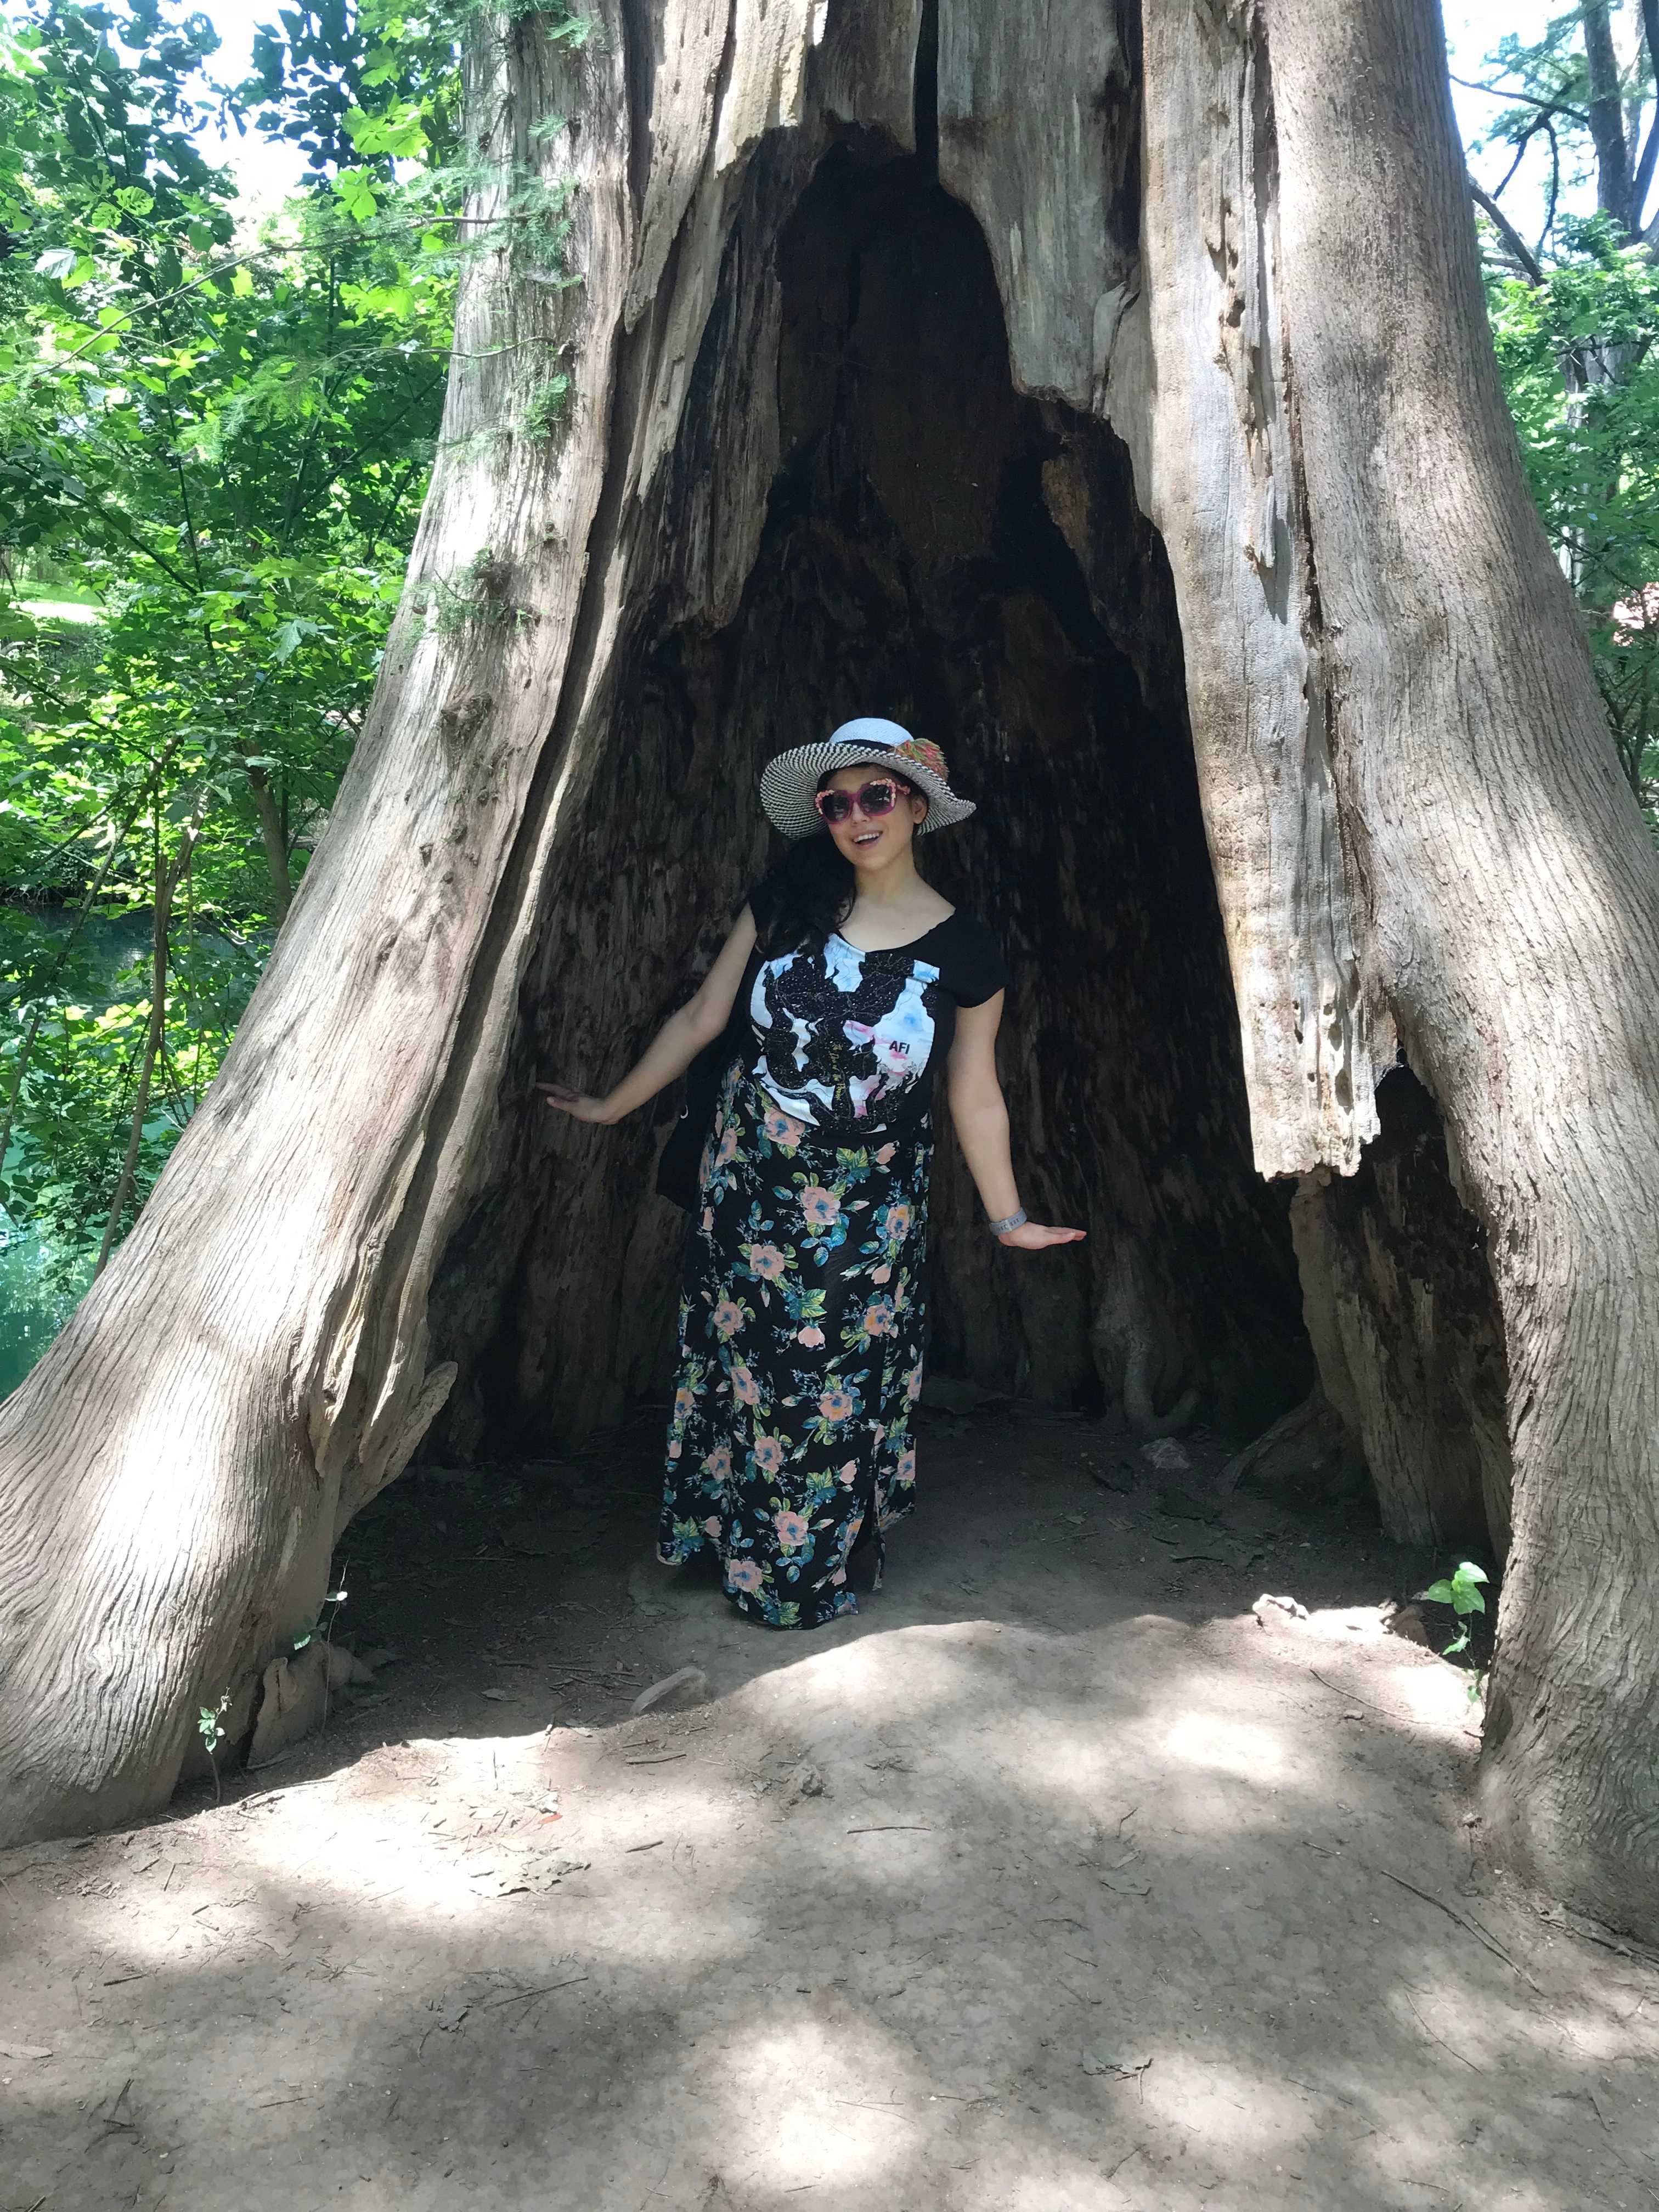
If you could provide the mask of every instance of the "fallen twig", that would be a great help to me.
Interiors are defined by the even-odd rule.
[[[1455,1906],[1385,1868],[1379,1867],[1376,1870],[1404,1889],[1440,1910],[1472,1934],[1498,1959],[1535,1990],[1538,1986],[1533,1977],[1517,1963],[1478,1921]]]
[[[488,2009],[523,2002],[589,1979],[586,1973],[567,1978],[557,1984],[547,1985],[486,2001],[480,2008]]]
[[[1451,2055],[1473,2070],[1482,2072],[1486,2070],[1448,2043],[1433,2030],[1424,2018],[1415,2003],[1411,1991],[1402,1984],[1402,1991],[1411,2009],[1425,2033]]]
[[[1311,1665],[1309,1668],[1310,1674],[1324,1686],[1338,1696],[1351,1698],[1388,1718],[1395,1719],[1396,1715],[1351,1691],[1341,1689],[1331,1683]]]
[[[931,1824],[894,1823],[851,1828],[845,1832],[848,1836],[884,1832],[933,1832]]]

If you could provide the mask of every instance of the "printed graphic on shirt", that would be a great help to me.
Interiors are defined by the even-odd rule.
[[[867,953],[832,934],[820,956],[794,951],[762,964],[752,988],[750,1012],[762,1050],[751,1073],[784,1111],[811,1126],[868,1121],[921,1079],[928,1067],[936,1029],[927,992],[940,978],[939,968],[921,959],[897,961],[889,953]]]

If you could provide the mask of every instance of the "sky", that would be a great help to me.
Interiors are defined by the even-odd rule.
[[[1498,82],[1496,71],[1483,66],[1485,58],[1509,32],[1529,44],[1540,38],[1549,21],[1567,12],[1565,0],[1442,0],[1452,76],[1489,82]],[[1481,185],[1491,190],[1503,177],[1513,155],[1508,147],[1487,152],[1478,150],[1477,141],[1510,102],[1454,83],[1451,89],[1471,169]],[[1503,193],[1502,206],[1528,242],[1535,241],[1545,217],[1550,160],[1542,137],[1534,141],[1519,172]],[[1595,185],[1588,178],[1570,184],[1564,177],[1560,205],[1568,211],[1588,214],[1595,210]],[[1634,22],[1629,5],[1615,5],[1613,20],[1615,38],[1623,54]]]
[[[198,135],[204,157],[216,164],[234,167],[243,195],[252,204],[243,211],[245,217],[263,216],[296,188],[305,164],[297,150],[250,131],[246,137],[221,136],[217,129],[210,126]],[[235,84],[251,71],[252,36],[259,22],[275,21],[281,0],[213,0],[203,9],[218,33],[222,44],[211,64],[212,75],[220,82]]]

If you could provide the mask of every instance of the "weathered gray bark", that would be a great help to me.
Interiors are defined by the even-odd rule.
[[[1316,551],[1341,808],[1366,896],[1368,968],[1392,1007],[1412,1063],[1443,1112],[1453,1180],[1485,1231],[1507,1352],[1515,1518],[1487,1722],[1487,1802],[1507,1840],[1560,1892],[1625,1924],[1653,1926],[1659,1862],[1659,1791],[1651,1751],[1659,1711],[1659,863],[1613,752],[1567,592],[1531,508],[1489,346],[1434,9],[1407,0],[1316,7],[1307,0],[1267,0],[1279,171],[1280,294],[1294,363],[1309,531]]]
[[[1513,1456],[1515,1536],[1493,1698],[1493,1800],[1512,1838],[1577,1903],[1650,1925],[1659,1802],[1644,1748],[1655,1717],[1654,1279],[1656,867],[1603,731],[1564,586],[1530,511],[1494,378],[1431,0],[1148,0],[1143,23],[1083,6],[615,0],[592,46],[550,54],[529,16],[483,41],[475,88],[490,156],[578,177],[580,291],[556,291],[496,256],[466,284],[442,462],[416,552],[415,591],[479,600],[448,623],[405,611],[349,781],[225,1073],[116,1264],[0,1422],[0,1577],[28,1593],[0,1649],[0,1833],[124,1819],[167,1796],[196,1705],[254,1680],[320,1593],[335,1531],[403,1465],[462,1368],[453,1435],[599,1418],[657,1370],[671,1296],[674,1219],[641,1193],[651,1137],[538,1120],[527,1089],[537,1058],[601,1080],[681,992],[763,854],[751,778],[768,749],[879,697],[943,733],[986,803],[973,837],[939,845],[940,883],[996,917],[1018,975],[1006,1070],[1033,1195],[1086,1210],[1097,1237],[1069,1275],[1001,1275],[945,1163],[936,1349],[1057,1397],[1097,1380],[1152,1424],[1192,1385],[1242,1413],[1249,1369],[1274,1375],[1263,1419],[1306,1387],[1281,1206],[1255,1176],[1296,1177],[1306,1289],[1331,1395],[1364,1433],[1382,1493],[1448,1529],[1478,1492],[1496,1518]],[[1359,1167],[1398,1036],[1445,1122],[1448,1176],[1372,1175],[1345,1212],[1332,1194]],[[580,395],[568,426],[539,447],[513,428],[557,349]],[[1467,1290],[1470,1381],[1424,1317],[1419,1280]],[[1413,1465],[1449,1389],[1481,1444]],[[1494,1304],[1483,1321],[1468,1248],[1482,1235]],[[529,125],[553,112],[580,119],[544,145]]]

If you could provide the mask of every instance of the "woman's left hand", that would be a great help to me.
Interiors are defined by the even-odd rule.
[[[1027,1220],[1017,1228],[1001,1234],[997,1241],[1006,1247],[1027,1250],[1037,1250],[1051,1246],[1084,1240],[1087,1232],[1077,1228],[1050,1226]]]

